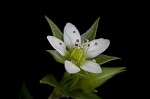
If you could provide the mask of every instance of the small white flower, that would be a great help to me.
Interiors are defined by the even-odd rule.
[[[72,24],[71,23],[67,23],[64,28],[64,42],[57,38],[53,36],[47,36],[48,41],[49,41],[53,48],[57,50],[61,55],[65,57],[67,54],[68,53],[70,52],[70,56],[65,60],[65,68],[67,72],[72,74],[80,71],[80,69],[82,69],[89,72],[94,73],[101,73],[102,71],[100,66],[94,61],[88,61],[85,59],[89,58],[93,58],[97,56],[103,52],[107,49],[110,43],[111,42],[107,39],[100,38],[98,39],[93,40],[89,42],[88,40],[85,42],[81,42],[81,37],[79,32],[76,27]],[[68,48],[68,52],[66,48],[66,46]]]

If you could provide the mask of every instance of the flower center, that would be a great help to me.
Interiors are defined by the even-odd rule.
[[[85,58],[84,52],[82,48],[78,48],[77,47],[73,48],[73,50],[71,51],[70,60],[71,60],[78,66],[82,63]]]

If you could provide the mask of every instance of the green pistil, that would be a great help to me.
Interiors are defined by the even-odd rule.
[[[85,58],[84,52],[83,49],[79,48],[76,48],[76,47],[71,51],[70,60],[76,61],[74,62],[77,66],[81,66],[80,65],[83,61]]]

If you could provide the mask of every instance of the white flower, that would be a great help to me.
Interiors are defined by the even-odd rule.
[[[101,68],[96,62],[92,60],[93,61],[88,61],[85,59],[90,59],[95,57],[102,53],[103,52],[107,49],[110,43],[111,42],[107,39],[105,39],[101,38],[90,41],[90,43],[87,39],[86,42],[81,42],[81,37],[79,32],[76,27],[72,24],[68,22],[64,28],[64,42],[57,38],[53,36],[47,36],[48,41],[49,41],[53,48],[57,50],[62,56],[66,57],[67,53],[70,53],[70,56],[67,56],[67,58],[64,63],[65,63],[65,68],[67,72],[72,74],[80,71],[80,69],[82,69],[89,72],[94,73],[100,73],[102,72]],[[67,49],[68,47],[68,51]]]

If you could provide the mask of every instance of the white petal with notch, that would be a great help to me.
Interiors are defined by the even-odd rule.
[[[86,71],[93,73],[101,73],[102,71],[101,67],[96,63],[92,61],[86,61],[80,68]]]
[[[67,52],[65,43],[59,39],[53,36],[47,36],[48,41],[49,41],[53,48],[57,50],[62,56],[66,56],[65,55]]]
[[[78,67],[74,64],[69,61],[66,60],[65,63],[65,68],[67,72],[71,74],[76,73],[80,71],[80,68]]]
[[[80,34],[77,28],[72,24],[71,23],[67,23],[64,28],[64,41],[66,45],[70,49],[73,48],[76,42],[80,45],[81,44],[81,37]],[[77,41],[78,41],[78,42]]]
[[[85,52],[86,58],[93,58],[97,56],[103,52],[109,47],[110,43],[111,42],[107,39],[99,38],[101,39],[96,39],[89,42],[85,49]]]

